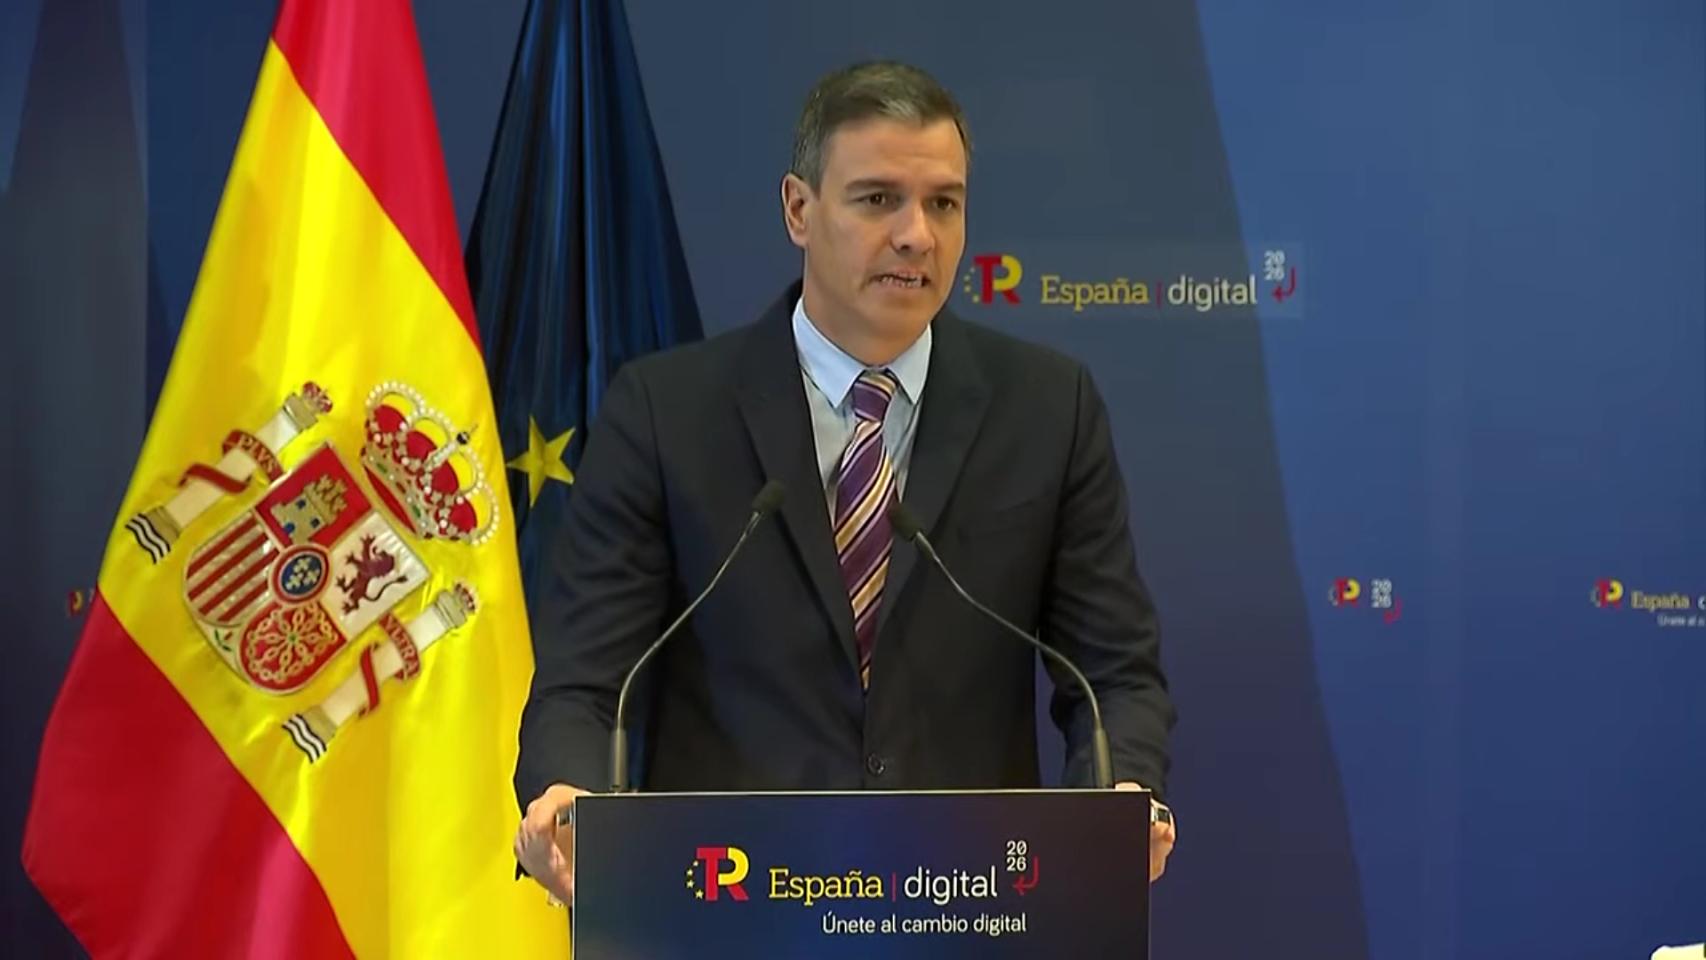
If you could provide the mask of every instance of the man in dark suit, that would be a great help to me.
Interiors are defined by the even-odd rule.
[[[1124,492],[1102,399],[1078,362],[962,321],[943,309],[963,255],[969,146],[959,106],[923,71],[890,62],[839,70],[818,83],[804,109],[781,199],[789,236],[804,252],[804,275],[754,325],[630,364],[612,382],[584,453],[547,595],[537,598],[535,685],[523,719],[516,786],[526,813],[514,845],[521,865],[559,899],[572,897],[572,799],[608,783],[608,742],[618,688],[628,667],[712,576],[747,519],[752,496],[769,480],[786,485],[780,516],[757,530],[720,585],[653,663],[641,719],[644,788],[654,790],[769,790],[1030,787],[1040,782],[1035,737],[1035,651],[973,611],[892,527],[887,505],[901,499],[969,592],[1073,659],[1097,690],[1111,742],[1115,778],[1122,787],[1165,790],[1166,738],[1174,717],[1161,670],[1154,613],[1136,570]],[[1068,741],[1067,782],[1090,784],[1090,709],[1070,677],[1055,670],[1051,714]],[[1149,826],[1152,876],[1159,876],[1175,837],[1170,818]]]

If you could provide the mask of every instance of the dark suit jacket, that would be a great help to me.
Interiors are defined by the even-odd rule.
[[[523,723],[516,786],[523,806],[554,781],[600,791],[608,787],[608,737],[620,682],[645,647],[708,581],[748,517],[750,500],[769,478],[787,485],[782,510],[757,530],[714,593],[650,665],[649,696],[634,704],[643,788],[651,790],[752,790],[1022,787],[1037,785],[1035,651],[970,609],[911,545],[896,541],[883,599],[868,696],[859,687],[850,604],[840,577],[790,320],[797,283],[754,325],[636,361],[615,376],[593,426],[532,624],[537,668]],[[1104,404],[1083,367],[1069,358],[968,323],[944,311],[933,321],[934,341],[903,498],[967,591],[1074,659],[1098,691],[1112,747],[1115,777],[1163,791],[1173,713],[1160,667],[1154,610],[1136,572],[1123,483],[1113,451]],[[1050,709],[1068,743],[1067,783],[1089,784],[1090,711],[1069,676],[1058,673]]]

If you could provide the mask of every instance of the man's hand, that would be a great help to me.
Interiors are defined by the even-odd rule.
[[[1152,797],[1152,817],[1149,826],[1149,871],[1151,884],[1165,873],[1166,862],[1176,843],[1176,825],[1171,815],[1171,810],[1156,802]],[[1115,784],[1115,790],[1144,790],[1141,784],[1127,781]],[[1155,818],[1156,807],[1168,811],[1165,820]]]
[[[564,904],[572,905],[574,893],[574,871],[573,867],[574,827],[572,819],[559,827],[559,815],[572,812],[575,798],[590,792],[573,786],[559,783],[552,785],[528,805],[514,841],[514,855],[524,870],[546,889],[552,897]]]

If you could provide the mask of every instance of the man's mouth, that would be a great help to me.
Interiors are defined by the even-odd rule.
[[[905,289],[917,289],[929,285],[929,279],[920,273],[908,271],[897,271],[884,273],[877,275],[873,282],[880,285]]]

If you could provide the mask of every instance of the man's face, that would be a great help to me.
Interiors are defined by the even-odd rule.
[[[815,191],[792,173],[783,182],[784,211],[791,239],[805,251],[804,292],[810,317],[846,348],[856,344],[908,345],[920,335],[948,297],[964,248],[967,157],[956,125],[948,118],[925,124],[879,118],[841,126],[828,138],[821,188]],[[860,357],[870,363],[882,358]]]

